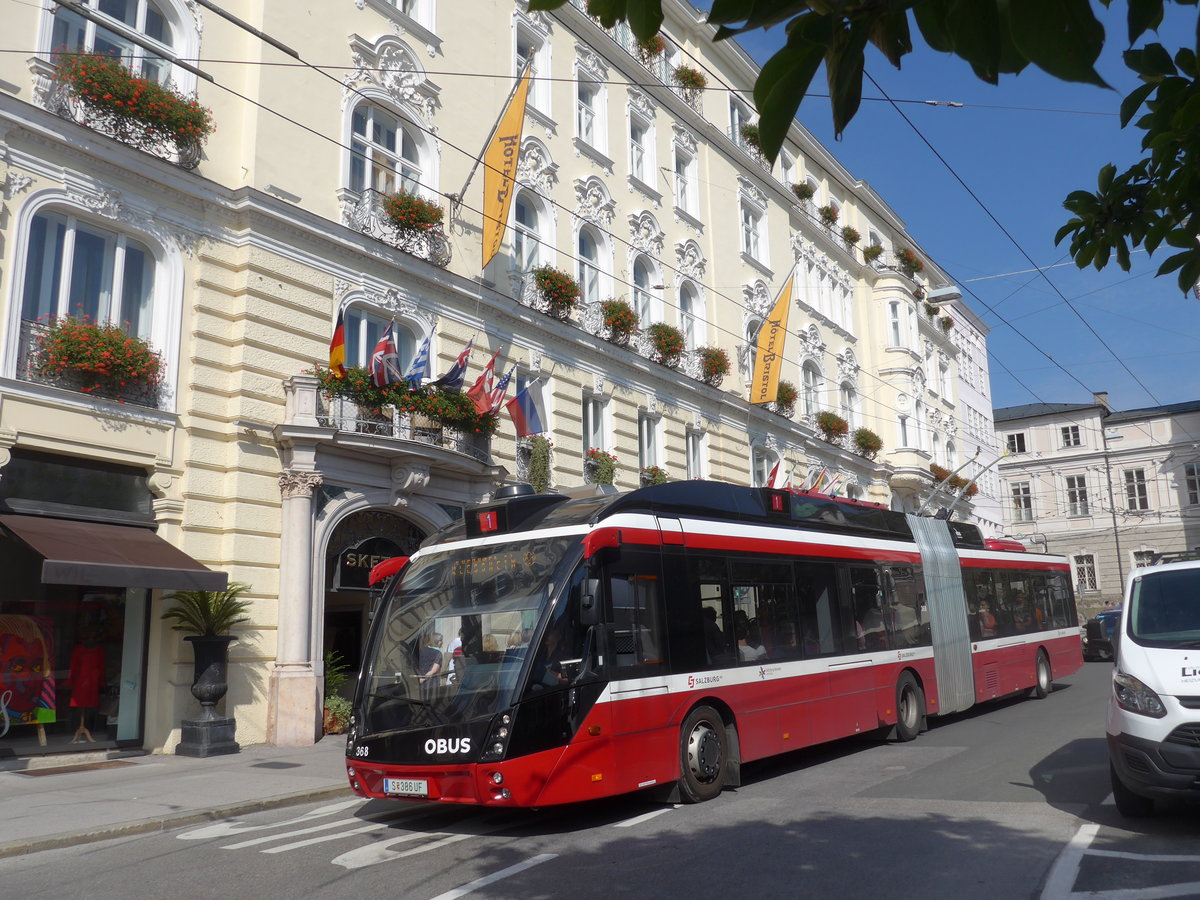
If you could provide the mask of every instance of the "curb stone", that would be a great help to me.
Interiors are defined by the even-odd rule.
[[[348,785],[340,785],[276,796],[218,807],[192,811],[117,824],[91,831],[83,831],[44,836],[27,841],[0,844],[0,859],[8,858],[122,837],[165,832],[177,828],[247,814],[340,797],[354,797]]]

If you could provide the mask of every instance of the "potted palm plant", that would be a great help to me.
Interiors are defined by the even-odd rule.
[[[191,693],[201,705],[200,719],[183,721],[181,742],[176,749],[176,754],[203,757],[239,752],[239,747],[234,739],[235,723],[233,717],[221,717],[216,714],[216,705],[228,690],[227,673],[228,646],[237,638],[230,633],[233,627],[249,620],[250,601],[241,596],[251,589],[248,584],[231,581],[223,591],[186,590],[174,592],[165,598],[171,605],[162,614],[162,619],[175,621],[171,628],[182,633],[193,648],[194,663]]]
[[[352,707],[350,701],[340,695],[339,691],[348,679],[348,668],[341,655],[335,651],[327,651],[324,657],[324,685],[323,730],[325,734],[343,734],[348,724]]]

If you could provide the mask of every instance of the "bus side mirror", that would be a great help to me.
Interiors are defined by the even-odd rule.
[[[587,578],[582,581],[580,599],[580,621],[582,625],[589,626],[597,624],[599,620],[599,603],[600,581],[595,578]]]

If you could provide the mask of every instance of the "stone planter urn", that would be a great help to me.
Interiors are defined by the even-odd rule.
[[[211,756],[236,753],[241,749],[234,738],[236,727],[234,718],[217,715],[216,705],[227,693],[228,646],[236,639],[230,635],[192,635],[183,638],[193,646],[194,660],[192,694],[201,705],[200,718],[191,720],[184,719],[181,724],[182,740],[176,748],[176,754],[205,758]]]

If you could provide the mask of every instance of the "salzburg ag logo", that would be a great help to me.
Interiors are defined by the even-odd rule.
[[[471,746],[471,738],[467,738],[439,739],[428,739],[425,743],[424,748],[427,755],[454,753],[469,753]]]

